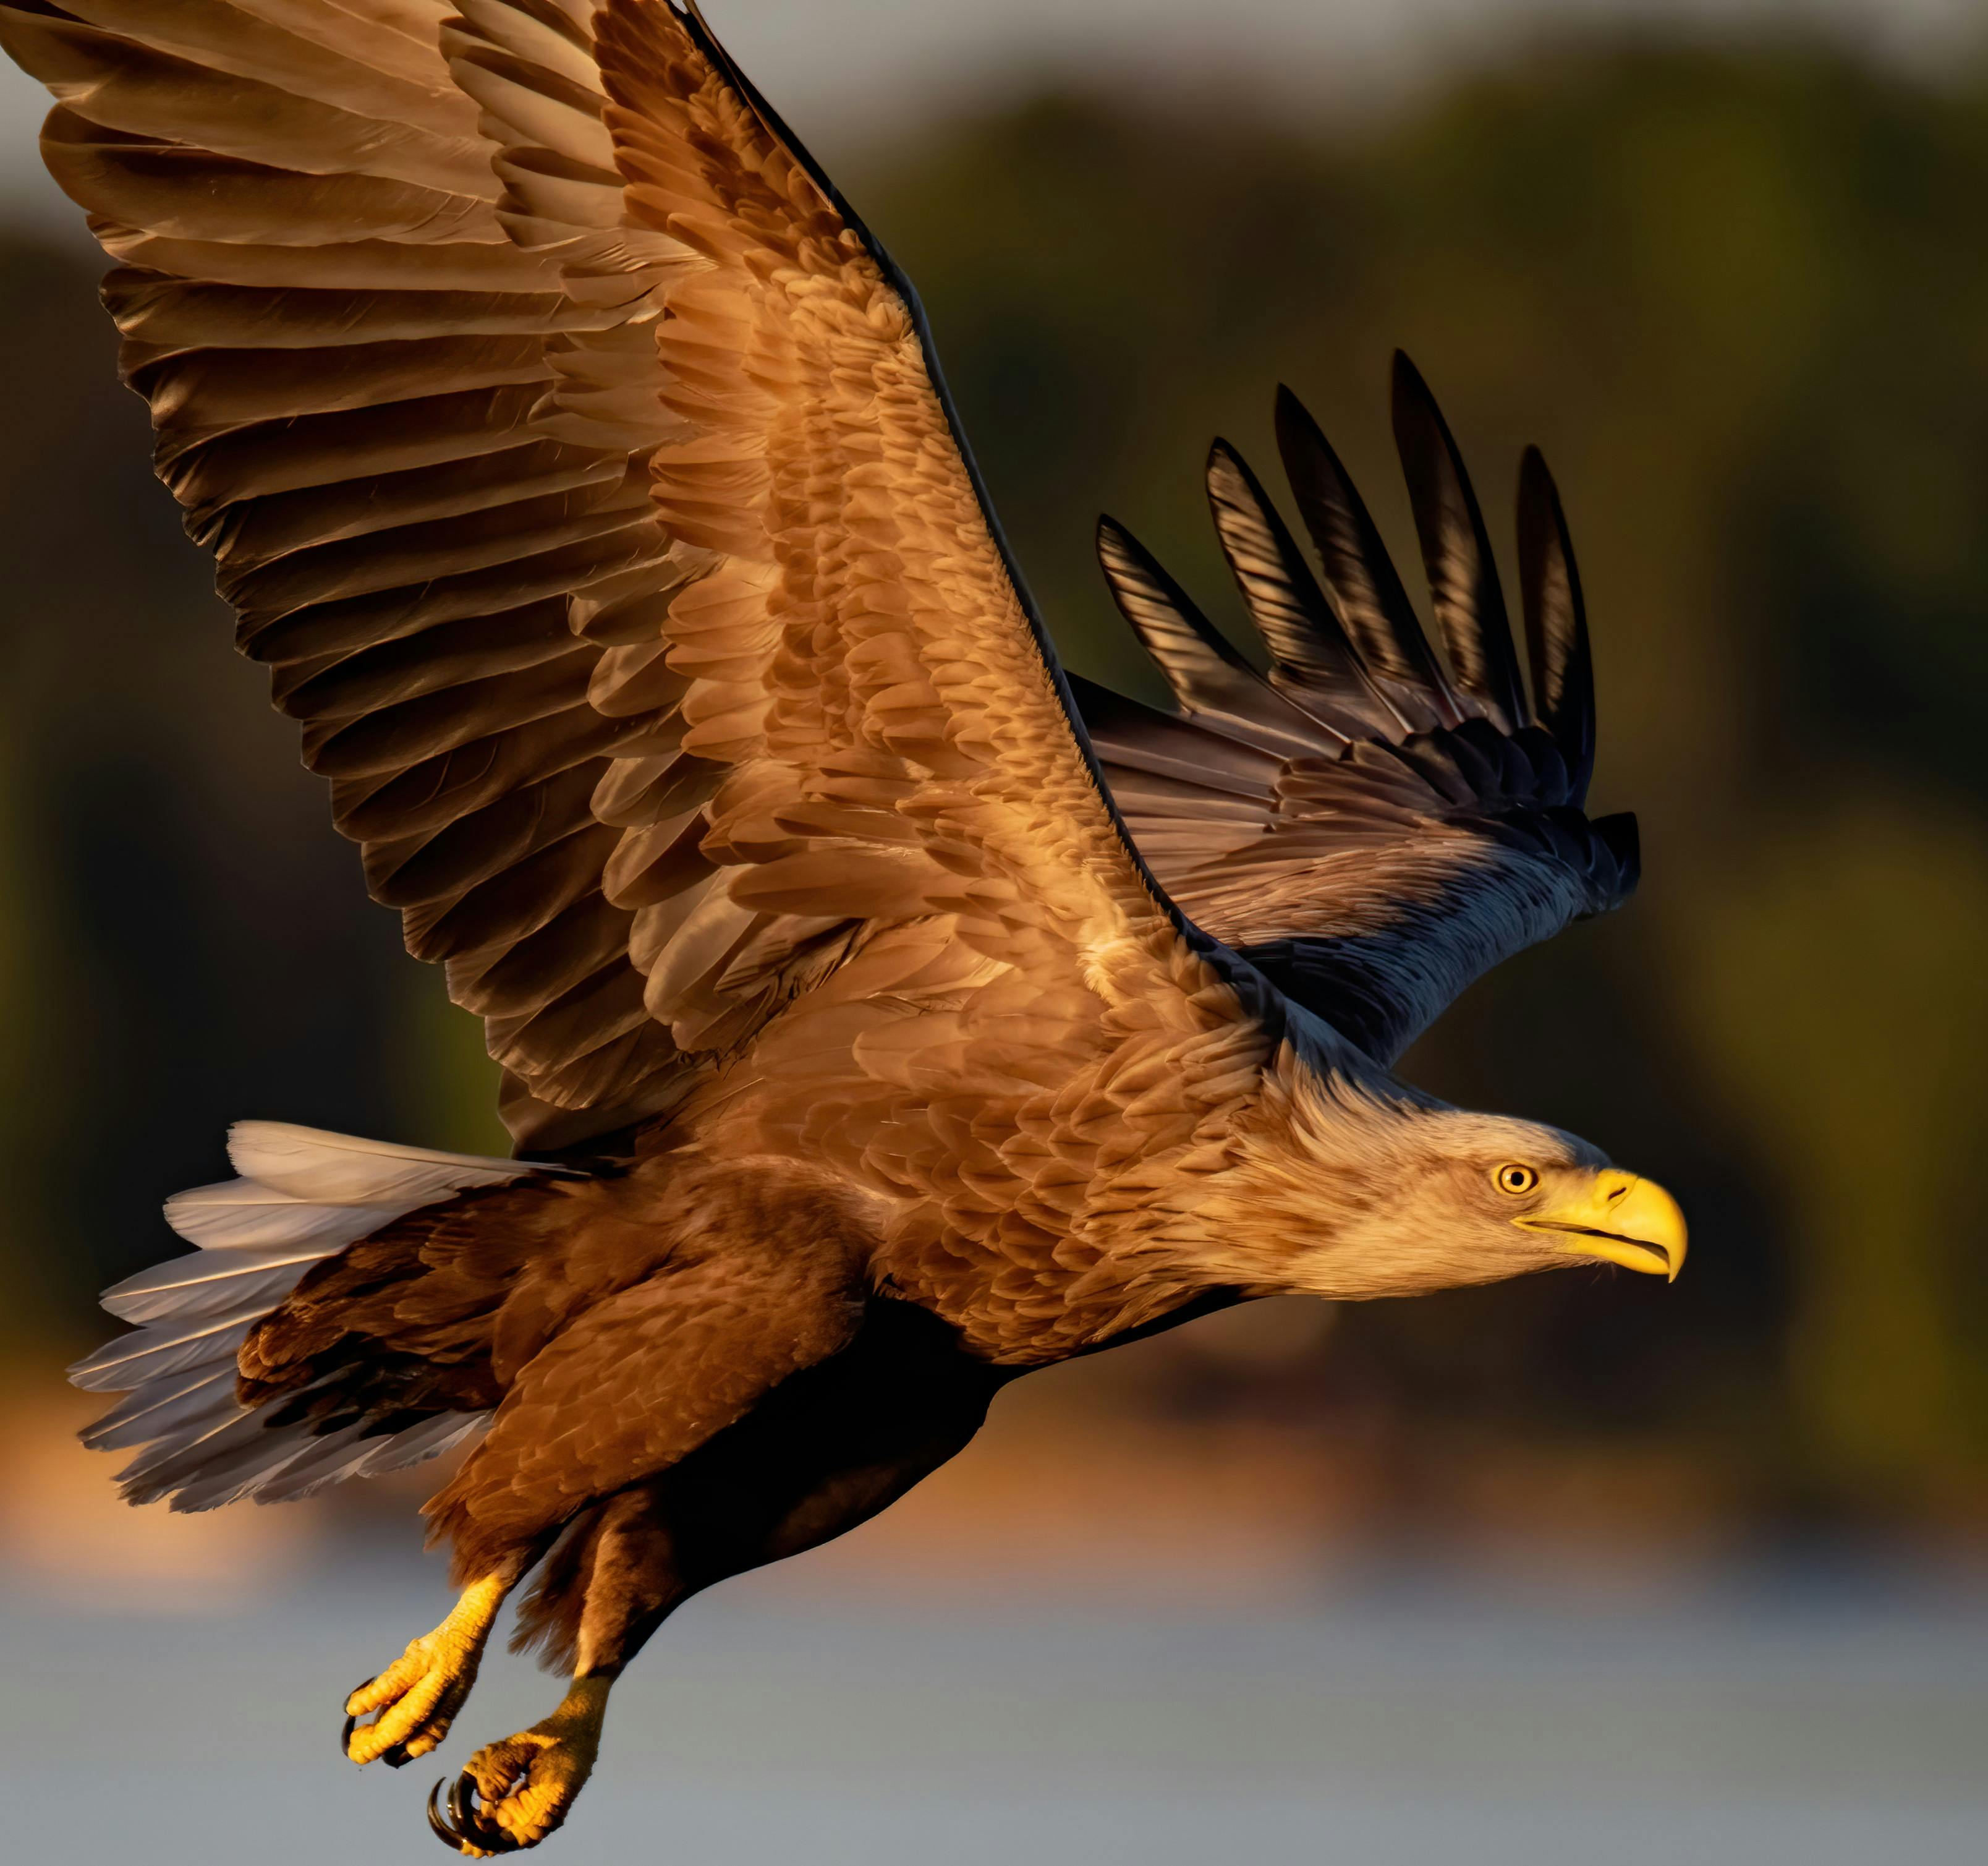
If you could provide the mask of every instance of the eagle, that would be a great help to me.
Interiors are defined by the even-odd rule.
[[[674,1609],[715,1582],[821,1544],[883,1509],[969,1444],[999,1390],[1021,1375],[1258,1297],[1398,1297],[1596,1261],[1674,1278],[1686,1236],[1674,1200],[1568,1133],[1445,1105],[1393,1073],[1404,1048],[1487,967],[1630,893],[1639,866],[1633,820],[1584,814],[1595,737],[1589,635],[1561,503],[1537,452],[1518,478],[1523,671],[1478,500],[1422,378],[1397,359],[1393,419],[1431,590],[1433,646],[1341,460],[1293,396],[1277,398],[1276,440],[1309,553],[1244,460],[1218,442],[1206,475],[1215,525],[1268,663],[1261,673],[1122,527],[1100,526],[1104,575],[1171,699],[1151,707],[1065,676],[966,450],[911,286],[700,17],[681,0],[6,0],[0,39],[55,94],[46,161],[115,263],[103,291],[169,486],[362,860],[367,887],[485,1028],[516,1157],[485,1160],[258,1122],[232,1131],[232,1180],[173,1198],[167,1219],[196,1248],[107,1292],[127,1332],[74,1370],[82,1386],[122,1395],[86,1440],[129,1452],[127,1495],[187,1509],[285,1497],[469,1447],[425,1511],[459,1600],[345,1703],[344,1756],[400,1766],[441,1745],[470,1692],[502,1605],[570,1686],[545,1720],[478,1750],[428,1811],[435,1833],[475,1858],[530,1847],[561,1826],[593,1766],[613,1683]]]

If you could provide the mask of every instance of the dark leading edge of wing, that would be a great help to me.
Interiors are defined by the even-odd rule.
[[[1287,389],[1279,393],[1276,428],[1283,466],[1324,573],[1322,585],[1255,476],[1233,449],[1218,441],[1208,466],[1209,495],[1221,544],[1270,659],[1267,676],[1257,674],[1134,539],[1108,518],[1100,523],[1099,554],[1119,606],[1172,692],[1175,710],[1159,712],[1084,682],[1078,696],[1117,798],[1154,873],[1185,913],[1381,1062],[1390,1062],[1470,982],[1509,954],[1628,898],[1638,875],[1635,818],[1584,814],[1595,743],[1592,670],[1580,584],[1559,500],[1540,455],[1528,449],[1520,473],[1518,523],[1523,612],[1533,689],[1527,696],[1483,520],[1452,434],[1413,364],[1396,358],[1394,421],[1445,656],[1432,649],[1364,505],[1315,422]]]

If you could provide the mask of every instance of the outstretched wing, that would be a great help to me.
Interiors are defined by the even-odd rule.
[[[1092,1016],[1100,992],[1188,1001],[1211,977],[1125,842],[955,435],[910,292],[701,25],[664,1],[411,0],[14,0],[0,11],[7,49],[58,94],[44,148],[119,266],[106,283],[128,381],[152,403],[160,472],[216,557],[245,651],[267,664],[378,899],[402,910],[411,950],[446,965],[451,995],[485,1019],[514,1135],[536,1148],[575,1144],[668,1107],[882,926],[939,916],[983,964],[1075,980]]]
[[[1364,503],[1314,420],[1287,390],[1277,402],[1277,434],[1286,472],[1325,572],[1324,588],[1247,464],[1223,442],[1212,451],[1208,486],[1221,544],[1270,659],[1267,678],[1256,672],[1129,534],[1108,519],[1100,526],[1100,556],[1120,607],[1172,689],[1176,709],[1163,713],[1084,682],[1079,696],[1114,794],[1151,869],[1186,914],[1385,1065],[1476,978],[1510,954],[1627,899],[1638,873],[1635,818],[1583,814],[1594,750],[1592,672],[1580,584],[1558,496],[1536,450],[1524,458],[1519,498],[1520,560],[1533,698],[1520,676],[1486,527],[1450,432],[1413,365],[1396,358],[1394,418],[1448,668],[1431,648]]]

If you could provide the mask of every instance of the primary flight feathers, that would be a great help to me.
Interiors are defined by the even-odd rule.
[[[1280,401],[1279,438],[1325,588],[1240,458],[1218,446],[1209,472],[1217,527],[1273,665],[1261,679],[1121,530],[1100,538],[1114,589],[1177,697],[1171,717],[1089,690],[1086,710],[1138,848],[1128,849],[1046,642],[1016,584],[949,418],[909,290],[689,12],[657,0],[20,0],[0,9],[0,38],[60,99],[44,139],[49,165],[120,265],[106,282],[127,380],[152,404],[159,472],[217,559],[244,651],[266,664],[377,899],[401,910],[410,951],[445,966],[453,998],[484,1018],[520,1146],[573,1146],[666,1109],[884,924],[960,916],[975,947],[1051,976],[1103,942],[1142,944],[1160,989],[1180,940],[1256,1000],[1265,995],[1218,940],[1384,1062],[1487,964],[1625,892],[1635,862],[1623,819],[1594,827],[1579,813],[1593,746],[1587,655],[1571,559],[1544,469],[1527,461],[1520,537],[1537,707],[1526,702],[1478,509],[1446,428],[1412,371],[1398,383],[1397,420],[1450,672],[1432,652],[1341,464],[1293,398]]]
[[[1526,699],[1484,523],[1454,441],[1418,372],[1396,357],[1394,421],[1449,669],[1432,652],[1363,501],[1310,415],[1286,389],[1277,398],[1277,435],[1286,474],[1326,573],[1324,588],[1248,465],[1223,442],[1211,450],[1208,492],[1222,546],[1270,663],[1260,676],[1130,534],[1108,518],[1099,527],[1100,558],[1121,609],[1172,691],[1176,710],[1162,713],[1085,682],[1077,690],[1114,795],[1152,872],[1180,909],[1384,1065],[1390,1062],[1464,987],[1504,957],[1628,898],[1638,872],[1634,818],[1584,815],[1594,741],[1592,672],[1578,578],[1557,493],[1537,450],[1522,463],[1518,520],[1524,622],[1537,702]]]

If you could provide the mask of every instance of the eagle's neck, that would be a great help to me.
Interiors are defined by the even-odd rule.
[[[1174,1238],[1183,1263],[1205,1286],[1234,1285],[1251,1295],[1307,1294],[1348,1297],[1415,1293],[1426,1282],[1387,1248],[1412,1136],[1425,1116],[1447,1111],[1446,1106],[1405,1086],[1371,1065],[1320,1067],[1317,1053],[1288,1045],[1265,1075],[1261,1096],[1236,1128],[1229,1170],[1213,1177],[1184,1213]]]

